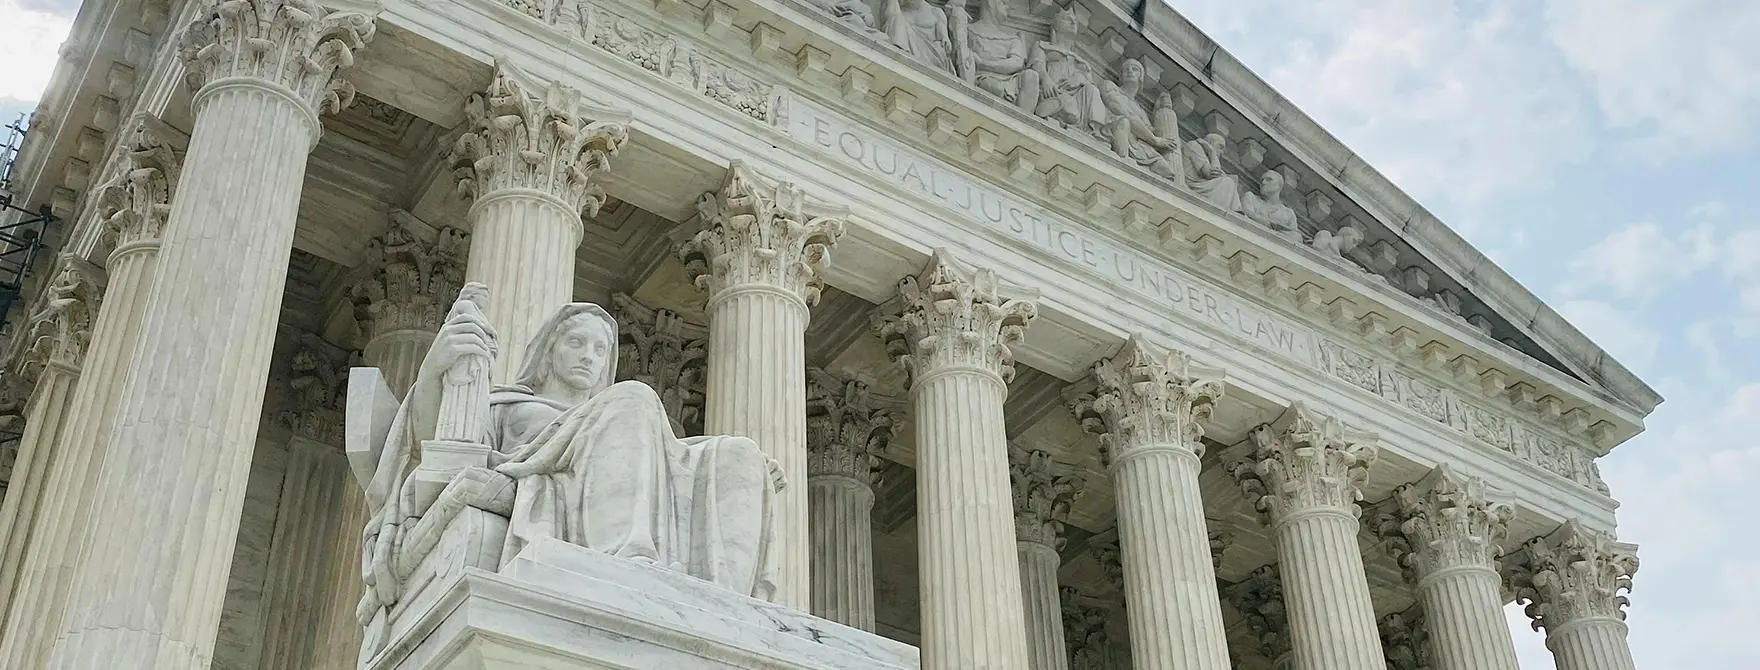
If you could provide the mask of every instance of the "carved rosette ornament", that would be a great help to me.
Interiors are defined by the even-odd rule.
[[[847,477],[872,487],[876,482],[879,455],[883,453],[898,430],[897,413],[874,397],[866,385],[857,381],[844,381],[820,369],[809,369],[807,375],[807,439],[809,476],[831,475]]]
[[[1324,509],[1344,511],[1354,517],[1360,515],[1361,487],[1377,454],[1372,435],[1350,429],[1337,419],[1311,410],[1299,402],[1289,408],[1289,421],[1281,430],[1267,424],[1255,428],[1251,436],[1255,448],[1248,459],[1229,465],[1230,472],[1267,523],[1277,525],[1296,513]]]
[[[1194,456],[1201,457],[1205,451],[1200,439],[1203,433],[1202,423],[1212,417],[1215,401],[1224,394],[1224,384],[1214,375],[1200,376],[1192,372],[1189,356],[1176,350],[1158,351],[1136,336],[1132,336],[1119,353],[1096,363],[1091,370],[1099,389],[1093,394],[1080,397],[1074,405],[1077,418],[1085,429],[1100,436],[1102,456],[1110,468],[1142,449],[1168,447],[1190,451]]]
[[[758,174],[739,161],[732,162],[721,189],[702,195],[697,204],[703,229],[679,246],[678,253],[696,287],[708,293],[712,304],[729,289],[751,285],[774,287],[800,299],[808,308],[817,304],[824,284],[820,273],[833,245],[845,230],[844,213],[819,212],[809,205],[802,190],[792,183],[772,181]]]
[[[451,226],[442,228],[430,238],[414,229],[418,221],[406,212],[394,210],[390,215],[390,226],[384,234],[369,241],[362,266],[366,272],[351,288],[355,318],[368,341],[399,331],[435,332],[441,326],[450,303],[463,285],[469,242],[469,235]]]
[[[105,282],[105,273],[101,268],[74,255],[63,253],[59,259],[60,270],[26,324],[26,349],[21,359],[21,370],[26,378],[33,378],[51,365],[77,374],[82,365],[90,340]]]
[[[1394,512],[1378,517],[1375,527],[1393,558],[1399,563],[1408,580],[1418,583],[1441,570],[1465,566],[1495,569],[1502,551],[1500,545],[1515,514],[1511,506],[1487,500],[1485,482],[1479,478],[1459,475],[1444,463],[1420,482],[1400,486],[1393,496]]]
[[[495,76],[485,92],[472,94],[465,105],[466,131],[457,141],[454,149],[457,162],[455,168],[461,194],[480,202],[503,190],[520,190],[554,196],[572,214],[595,217],[606,198],[601,187],[590,180],[594,174],[609,169],[609,162],[629,139],[626,124],[604,118],[625,115],[589,107],[579,92],[556,81],[538,83],[506,63],[498,62]]]
[[[641,381],[654,389],[679,435],[696,435],[702,432],[705,397],[707,346],[707,330],[689,323],[672,310],[648,308],[627,294],[615,294],[612,299],[614,316],[619,328],[618,369],[619,379]]]
[[[1525,610],[1535,630],[1546,629],[1550,637],[1569,624],[1594,619],[1623,621],[1633,578],[1639,566],[1634,545],[1618,542],[1608,533],[1591,530],[1572,520],[1551,535],[1531,540],[1524,545],[1525,555],[1510,577],[1510,585],[1519,600],[1527,600]]]
[[[337,71],[353,64],[356,50],[362,49],[375,33],[374,17],[360,12],[330,11],[314,0],[224,0],[191,24],[183,34],[179,52],[186,66],[186,82],[193,92],[236,78],[256,80],[284,87],[313,114],[338,111],[352,103],[355,89],[348,81],[334,76]],[[198,107],[203,97],[197,93]],[[314,118],[314,142],[317,129]]]
[[[285,408],[278,417],[296,436],[327,445],[339,446],[343,444],[344,417],[343,410],[346,401],[348,370],[351,365],[358,363],[358,353],[341,349],[312,334],[302,334],[290,363],[285,389],[287,394]]]
[[[1064,541],[1062,534],[1072,503],[1080,497],[1083,479],[1073,474],[1070,469],[1054,462],[1048,453],[1011,444],[1009,450],[1010,471],[1013,495],[1017,541],[1033,542],[1060,549]]]
[[[1393,613],[1381,618],[1379,625],[1388,670],[1431,670],[1429,659],[1430,634],[1422,606],[1414,606],[1403,612]]]
[[[1225,594],[1240,614],[1252,636],[1255,650],[1266,660],[1274,662],[1292,651],[1282,583],[1277,566],[1267,565],[1256,569],[1243,581],[1230,585],[1225,590]]]
[[[170,205],[181,169],[181,159],[176,148],[166,141],[157,121],[140,119],[129,139],[129,144],[122,154],[117,177],[98,189],[95,202],[99,217],[104,221],[104,234],[111,237],[110,249],[118,249],[159,240],[170,213]]]
[[[1031,300],[1002,298],[994,271],[964,268],[938,249],[922,273],[899,280],[900,312],[894,317],[883,318],[877,327],[892,357],[904,368],[915,383],[936,371],[967,369],[999,376],[1005,384],[1014,378],[1014,357],[1010,346],[1023,341],[1026,328],[1037,315],[1036,305]]]
[[[1061,607],[1070,659],[1070,670],[1106,670],[1109,644],[1106,629],[1109,618],[1105,608],[1096,606],[1073,586],[1060,587]]]

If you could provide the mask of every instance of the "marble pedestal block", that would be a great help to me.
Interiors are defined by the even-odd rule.
[[[918,668],[918,651],[910,646],[774,604],[737,594],[690,576],[620,558],[547,538],[527,546],[497,573],[474,567],[426,588],[439,597],[399,615],[386,651],[366,666],[369,670],[614,669],[728,670],[771,669],[905,670]]]

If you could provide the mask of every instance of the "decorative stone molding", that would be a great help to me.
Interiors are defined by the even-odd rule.
[[[82,365],[100,305],[105,283],[105,273],[100,267],[71,254],[62,254],[59,259],[60,269],[25,326],[27,346],[20,361],[20,370],[26,378],[33,378],[44,368],[51,365],[77,372]]]
[[[1075,404],[1076,417],[1087,431],[1099,434],[1103,460],[1112,467],[1138,449],[1168,447],[1186,450],[1200,458],[1204,452],[1202,423],[1212,416],[1215,401],[1223,396],[1224,386],[1219,372],[1201,375],[1193,372],[1188,355],[1176,350],[1160,351],[1134,334],[1118,354],[1095,363],[1091,371],[1099,389],[1093,394],[1080,397]]]
[[[618,364],[617,370],[621,380],[639,380],[654,389],[679,435],[697,435],[702,433],[706,395],[707,329],[688,323],[683,317],[670,310],[649,308],[625,293],[612,296],[614,316],[619,328]]]
[[[1309,409],[1299,402],[1290,407],[1279,428],[1266,424],[1256,427],[1251,436],[1254,448],[1248,459],[1231,464],[1228,469],[1238,482],[1247,498],[1268,524],[1277,525],[1293,513],[1318,509],[1344,510],[1354,516],[1360,514],[1361,487],[1377,454],[1373,436],[1350,429],[1337,419]]]
[[[601,187],[591,181],[594,174],[609,169],[609,162],[629,139],[626,125],[620,121],[628,115],[588,105],[580,92],[554,81],[539,82],[505,62],[497,61],[494,79],[483,93],[473,93],[465,105],[466,131],[455,144],[456,170],[460,192],[478,202],[502,190],[532,190],[555,198],[570,212],[589,217],[596,216],[606,197]]]
[[[103,223],[103,235],[109,243],[100,242],[98,246],[118,249],[159,240],[169,215],[171,202],[181,170],[181,148],[172,144],[172,131],[155,119],[143,117],[137,120],[134,130],[125,140],[127,147],[120,152],[115,177],[98,190],[94,204]]]
[[[1025,448],[1017,444],[1011,444],[1009,450],[1010,476],[1013,494],[1017,541],[1034,542],[1060,550],[1064,541],[1062,534],[1072,504],[1081,494],[1083,479],[1073,473],[1071,469],[1054,462],[1048,453]]]
[[[1090,545],[1089,551],[1101,568],[1104,579],[1115,591],[1123,593],[1125,589],[1121,547],[1114,531],[1109,531],[1110,536],[1097,541]]]
[[[1431,670],[1429,645],[1430,635],[1422,605],[1415,605],[1407,610],[1387,615],[1379,620],[1379,628],[1388,670]]]
[[[709,293],[711,303],[729,289],[749,285],[772,286],[798,298],[810,307],[817,304],[823,287],[822,269],[832,247],[844,232],[844,212],[827,212],[808,204],[802,190],[792,183],[767,179],[739,161],[733,161],[721,188],[698,199],[698,211],[704,228],[679,246],[678,254],[698,288]]]
[[[845,381],[821,369],[809,368],[807,372],[807,438],[808,458],[807,469],[809,476],[832,475],[847,477],[871,486],[875,485],[881,463],[879,459],[899,429],[897,409],[873,395],[865,383],[853,380]]]
[[[1110,617],[1104,607],[1097,606],[1074,587],[1064,586],[1059,589],[1065,634],[1070,656],[1069,670],[1108,670],[1109,644],[1106,628]]]
[[[1282,584],[1277,565],[1268,565],[1255,569],[1245,580],[1225,587],[1223,593],[1241,615],[1252,636],[1255,651],[1268,661],[1274,661],[1291,652],[1288,618],[1285,608]]]
[[[1458,475],[1448,464],[1442,464],[1419,482],[1398,487],[1391,501],[1395,510],[1376,519],[1375,530],[1411,582],[1418,583],[1438,571],[1461,566],[1474,566],[1495,569],[1502,552],[1500,543],[1506,535],[1508,523],[1515,517],[1512,507],[1488,499],[1485,482],[1477,477]]]
[[[1211,557],[1213,570],[1220,570],[1225,552],[1234,544],[1235,538],[1234,534],[1228,531],[1211,529],[1207,531],[1207,535]],[[1209,525],[1214,526],[1216,522],[1209,522]]]
[[[1037,314],[1037,306],[1029,299],[1004,298],[993,270],[965,268],[943,250],[937,250],[921,274],[900,280],[898,316],[884,318],[877,326],[890,354],[916,382],[933,372],[952,369],[974,369],[999,376],[1004,383],[1012,380],[1014,373],[1012,345],[1022,341],[1026,329]]]
[[[311,113],[336,112],[352,103],[355,89],[348,81],[334,76],[337,71],[353,64],[356,53],[375,35],[374,17],[358,12],[330,11],[314,0],[224,0],[185,29],[179,51],[186,68],[186,82],[192,92],[235,77],[260,80],[284,87],[303,103]]]
[[[1512,563],[1507,580],[1518,601],[1526,601],[1525,611],[1535,630],[1546,629],[1551,635],[1570,623],[1591,619],[1624,620],[1633,578],[1639,566],[1635,545],[1616,541],[1611,534],[1586,528],[1572,519],[1550,535],[1529,540]]]
[[[418,231],[417,226],[426,227],[406,211],[394,210],[389,214],[390,225],[384,234],[369,240],[361,267],[364,275],[351,287],[350,296],[354,304],[354,316],[367,342],[400,330],[437,331],[463,283],[470,236],[457,228],[443,227],[430,237]]]
[[[295,436],[340,448],[343,443],[344,418],[343,411],[347,390],[348,367],[358,362],[358,353],[342,349],[308,332],[300,335],[286,377],[286,407],[277,417]]]

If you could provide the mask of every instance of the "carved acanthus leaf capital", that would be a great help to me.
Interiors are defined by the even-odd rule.
[[[1535,629],[1551,628],[1590,618],[1624,619],[1633,577],[1639,566],[1635,545],[1616,541],[1611,534],[1586,528],[1573,519],[1550,535],[1533,539],[1526,543],[1509,576],[1509,585],[1519,600],[1527,600],[1525,610]]]
[[[1229,470],[1267,523],[1276,524],[1291,514],[1320,509],[1344,510],[1354,516],[1360,514],[1361,487],[1378,452],[1372,443],[1374,436],[1350,429],[1337,419],[1311,410],[1299,402],[1291,406],[1278,424],[1263,424],[1252,431],[1252,450],[1246,459],[1229,464]]]
[[[324,444],[341,447],[344,427],[343,407],[346,399],[348,368],[359,363],[359,352],[345,350],[330,343],[314,334],[301,334],[289,366],[286,381],[286,408],[277,418],[297,436]]]
[[[406,212],[398,210],[390,213],[390,225],[384,234],[370,240],[361,266],[363,273],[351,290],[355,318],[369,342],[389,333],[405,330],[436,332],[442,324],[451,302],[463,285],[469,242],[467,233],[447,226],[431,234],[426,232],[427,225]]]
[[[844,212],[818,211],[808,204],[802,190],[793,183],[769,180],[738,161],[732,162],[720,190],[702,195],[697,204],[703,229],[679,246],[678,254],[698,288],[709,293],[712,301],[726,289],[751,284],[773,287],[799,297],[807,306],[817,305],[824,284],[820,274],[832,247],[845,230]]]
[[[1100,436],[1103,457],[1111,466],[1137,448],[1173,444],[1201,457],[1204,449],[1199,439],[1203,433],[1202,423],[1212,416],[1215,401],[1225,393],[1219,372],[1204,374],[1194,372],[1188,356],[1176,350],[1159,350],[1133,334],[1118,354],[1095,363],[1091,371],[1098,388],[1092,393],[1077,397],[1073,408],[1079,421],[1085,429]]]
[[[865,383],[841,379],[821,369],[808,369],[807,374],[807,438],[809,475],[837,475],[851,478],[871,486],[875,484],[880,454],[884,452],[899,429],[897,410],[891,403],[873,395]]]
[[[670,310],[649,308],[627,294],[617,294],[612,297],[614,314],[619,329],[618,372],[620,379],[641,381],[655,390],[680,435],[701,434],[706,391],[707,331]]]
[[[939,249],[922,272],[899,281],[897,311],[881,317],[876,325],[891,355],[915,381],[941,370],[965,368],[997,374],[1005,383],[1013,379],[1014,357],[1011,346],[1023,341],[1025,330],[1037,314],[1036,305],[1029,299],[1003,298],[995,273],[987,269],[967,269]]]
[[[181,169],[180,140],[181,134],[155,119],[145,116],[136,119],[134,128],[124,141],[128,143],[121,156],[116,177],[98,189],[95,204],[104,223],[104,236],[114,236],[108,247],[115,248],[159,240],[169,216],[171,199],[175,192]]]
[[[1017,540],[1038,543],[1060,549],[1063,543],[1062,532],[1073,502],[1080,497],[1083,478],[1075,474],[1071,468],[1054,462],[1048,453],[1025,448],[1017,444],[1009,444],[1009,458]]]
[[[1072,586],[1061,586],[1059,591],[1066,641],[1071,657],[1070,670],[1102,670],[1106,669],[1109,643],[1106,630],[1109,619],[1107,610]]]
[[[106,279],[103,269],[73,254],[61,254],[58,273],[26,324],[26,348],[22,361],[27,376],[34,376],[51,364],[77,371],[81,366],[90,341],[92,327],[97,317]]]
[[[1398,612],[1382,617],[1378,623],[1388,670],[1430,670],[1429,655],[1429,634],[1422,605],[1416,605],[1402,612]]]
[[[1235,535],[1230,531],[1211,528],[1207,533],[1212,560],[1213,570],[1220,570],[1223,558],[1228,548],[1234,545]],[[1207,521],[1208,525],[1214,526],[1217,522]]]
[[[1376,518],[1375,527],[1393,558],[1400,564],[1408,579],[1418,581],[1440,569],[1462,566],[1480,566],[1495,570],[1502,551],[1500,544],[1514,515],[1512,507],[1488,499],[1485,482],[1478,478],[1458,474],[1444,463],[1419,482],[1403,485],[1396,490],[1392,501],[1393,511]]]
[[[186,81],[193,92],[220,80],[231,78],[255,78],[286,88],[314,114],[338,111],[352,103],[354,90],[349,82],[334,75],[341,69],[353,66],[355,55],[375,34],[374,16],[361,12],[331,11],[314,0],[222,0],[192,23],[184,32],[179,51],[187,70]]]
[[[1274,661],[1290,651],[1291,643],[1280,575],[1276,565],[1267,565],[1254,570],[1245,580],[1226,586],[1223,593],[1241,615],[1253,637],[1256,650],[1264,659]]]
[[[507,189],[527,189],[558,198],[569,211],[589,217],[596,216],[606,197],[601,187],[591,181],[594,174],[609,169],[610,160],[628,142],[627,113],[594,108],[584,102],[581,93],[556,81],[538,82],[505,62],[497,62],[495,77],[486,91],[471,95],[465,105],[466,131],[455,144],[456,170],[461,193],[479,200]]]

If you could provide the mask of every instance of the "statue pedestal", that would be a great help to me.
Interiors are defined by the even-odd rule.
[[[371,670],[608,669],[745,670],[753,668],[781,669],[902,670],[918,668],[918,653],[914,647],[729,591],[687,575],[615,557],[556,540],[542,540],[526,547],[498,573],[471,567],[427,587],[438,596],[398,614],[386,650],[365,667]]]

